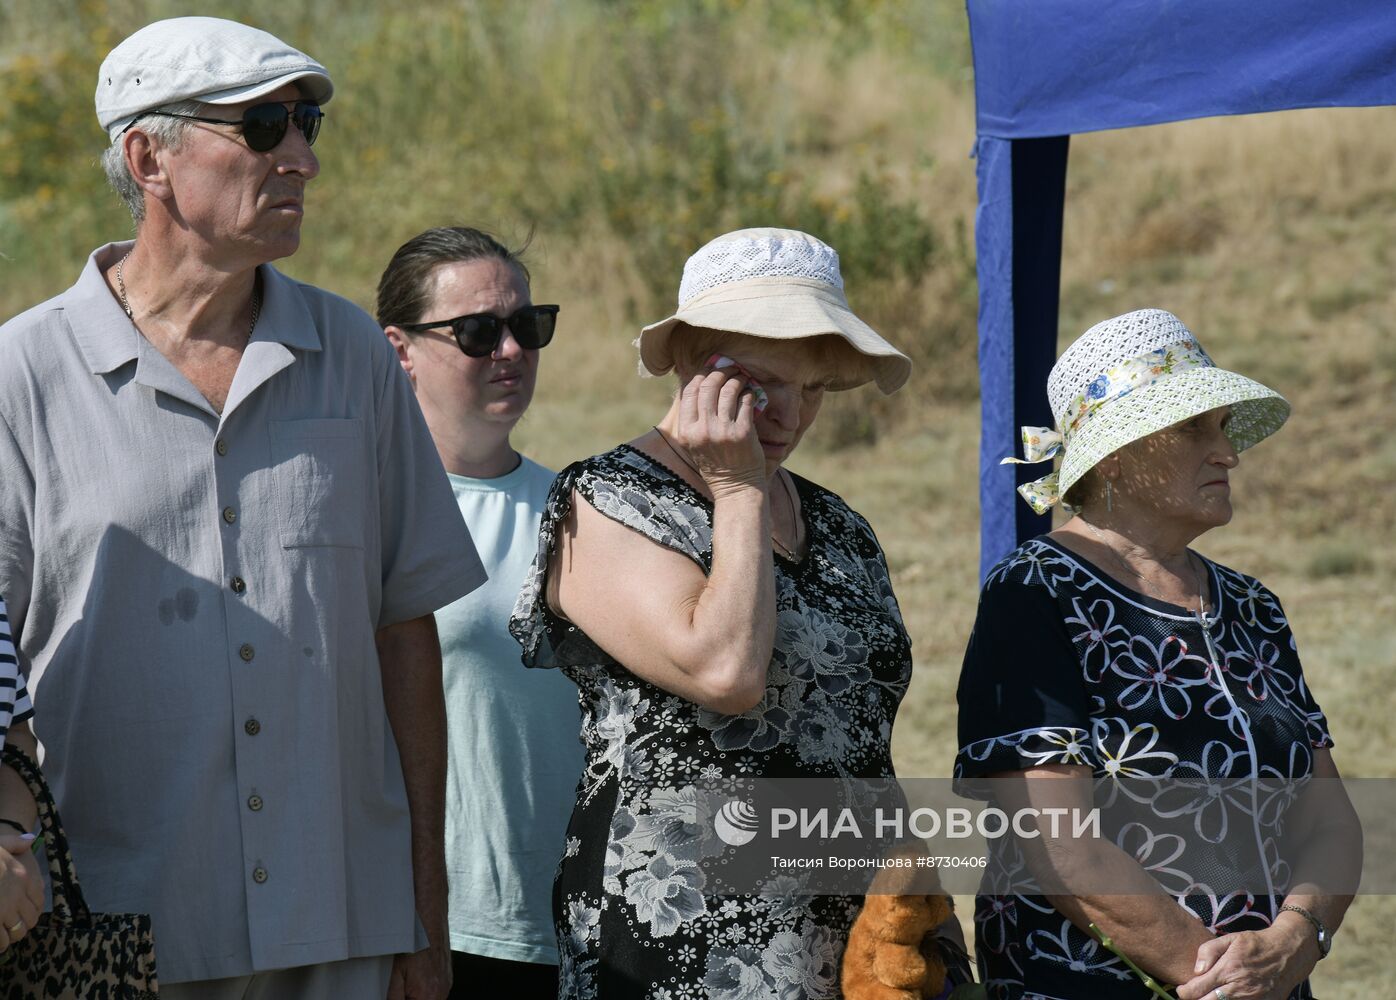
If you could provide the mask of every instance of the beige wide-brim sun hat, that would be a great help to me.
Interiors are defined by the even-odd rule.
[[[795,230],[761,228],[736,231],[716,238],[692,255],[685,265],[675,314],[644,328],[636,341],[643,373],[659,376],[673,370],[672,342],[675,331],[683,325],[776,340],[802,339],[823,335],[837,335],[870,360],[868,372],[833,382],[831,390],[851,389],[871,379],[884,394],[891,394],[906,384],[912,361],[854,314],[845,299],[837,252],[817,238]]]
[[[1027,462],[1046,461],[1058,453],[1062,459],[1058,472],[1019,487],[1020,494],[1042,514],[1100,461],[1124,446],[1215,408],[1231,406],[1226,435],[1237,452],[1248,449],[1279,429],[1290,415],[1290,405],[1279,393],[1248,377],[1217,367],[1188,328],[1175,315],[1160,309],[1143,309],[1109,319],[1090,328],[1063,353],[1049,375],[1047,391],[1057,428],[1022,428]]]

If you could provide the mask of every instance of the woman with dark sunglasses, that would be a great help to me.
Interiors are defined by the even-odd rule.
[[[436,613],[448,721],[445,855],[448,881],[448,916],[455,998],[486,996],[553,997],[557,991],[557,953],[551,919],[551,885],[581,764],[575,688],[559,675],[521,670],[517,645],[506,630],[509,614],[532,559],[538,528],[553,473],[515,452],[509,437],[533,396],[540,349],[551,341],[558,306],[531,303],[529,273],[516,252],[480,230],[457,227],[430,229],[405,243],[391,259],[378,288],[378,317],[414,387],[464,517],[473,534],[490,578],[483,586]]]

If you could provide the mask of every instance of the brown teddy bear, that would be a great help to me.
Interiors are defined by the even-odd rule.
[[[849,943],[843,952],[843,995],[846,1000],[926,1000],[945,992],[945,962],[938,953],[929,931],[951,916],[949,898],[942,895],[868,895],[862,911],[849,933]]]
[[[912,859],[912,866],[882,867],[868,888],[863,908],[851,930],[844,954],[841,976],[845,1000],[929,1000],[947,993],[947,955],[957,964],[949,980],[959,985],[971,980],[967,958],[959,941],[938,941],[934,931],[953,917],[951,899],[941,891],[933,869],[917,868],[914,859],[924,854],[924,846],[913,842],[895,847],[887,857]]]
[[[842,970],[842,988],[846,1000],[929,1000],[945,992],[947,969],[930,932],[953,915],[949,898],[943,895],[895,895],[875,894],[869,891],[862,911],[852,927],[844,955]]]

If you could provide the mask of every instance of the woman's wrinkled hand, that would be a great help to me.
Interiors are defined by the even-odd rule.
[[[686,451],[714,497],[731,490],[753,487],[764,490],[768,479],[764,454],[755,427],[754,401],[743,377],[726,369],[695,376],[683,387],[674,434],[675,442]]]
[[[16,834],[0,835],[0,952],[20,940],[35,926],[42,911],[44,896],[44,884],[37,860],[32,849],[32,839]]]
[[[1248,931],[1224,935],[1203,944],[1199,949],[1194,978],[1176,988],[1179,1000],[1212,1000],[1217,990],[1228,1000],[1285,1000],[1293,989],[1309,975],[1316,961],[1316,947],[1310,950],[1307,924],[1301,929],[1278,924],[1261,931]]]

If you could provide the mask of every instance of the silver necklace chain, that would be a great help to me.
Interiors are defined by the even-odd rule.
[[[700,481],[705,481],[701,471],[687,456],[674,445],[663,431],[656,426],[652,428],[658,435],[672,453],[699,477]],[[786,559],[792,562],[798,562],[798,558],[793,550],[784,544],[777,536],[773,528],[770,537],[772,542]],[[796,512],[793,498],[790,493],[790,489],[784,478],[780,477],[783,490],[791,517],[792,526],[798,530],[797,523],[798,518]]]
[[[1078,518],[1111,554],[1118,564],[1141,585],[1148,586],[1150,582],[1138,571],[1131,566],[1109,541],[1101,530],[1083,517]],[[1202,574],[1198,567],[1193,554],[1189,550],[1187,557],[1189,567],[1192,571],[1198,598],[1198,613],[1205,616],[1206,606],[1204,597],[1205,593]],[[1148,594],[1158,599],[1157,594]],[[1140,592],[1149,593],[1146,588]]]
[[[128,319],[134,320],[133,312],[129,302],[123,278],[123,268],[132,251],[128,251],[116,264],[114,271],[120,303]],[[261,299],[260,292],[255,286],[254,278],[254,292],[252,302],[252,313],[248,334],[249,340],[254,330],[260,313]]]

